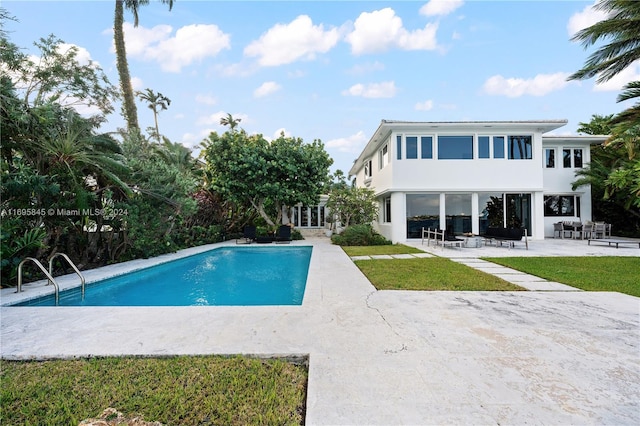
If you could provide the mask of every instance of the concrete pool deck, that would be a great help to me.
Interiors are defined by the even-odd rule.
[[[376,291],[344,252],[324,239],[312,239],[295,244],[314,245],[303,306],[273,307],[97,307],[88,308],[68,307],[0,307],[1,357],[8,359],[126,355],[224,354],[285,355],[309,355],[309,366],[306,423],[310,425],[392,424],[640,424],[640,298],[621,294],[574,291],[480,292],[438,292]],[[437,255],[491,269],[478,260],[478,256],[539,255],[611,255],[640,256],[640,249],[587,245],[587,241],[549,240],[532,242],[529,249],[501,247],[426,249]],[[129,265],[115,265],[87,274],[88,282],[101,274],[122,273]],[[16,296],[3,289],[1,304]],[[520,282],[546,286],[545,281],[528,279]],[[26,286],[26,294],[44,291]],[[67,286],[73,280],[72,276],[60,279]],[[185,251],[192,254],[208,247]],[[136,261],[136,268],[147,261]],[[408,243],[420,247],[420,241]]]

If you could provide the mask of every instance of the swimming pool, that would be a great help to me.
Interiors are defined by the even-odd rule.
[[[60,292],[59,306],[210,306],[301,305],[304,295],[312,249],[311,245],[292,247],[221,247],[199,254],[96,282],[87,284],[84,300],[79,287]],[[49,295],[17,304],[12,306],[55,306],[55,295]]]

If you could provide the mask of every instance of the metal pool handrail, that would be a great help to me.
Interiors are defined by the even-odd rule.
[[[25,263],[30,260],[34,262],[47,277],[50,282],[53,283],[55,290],[55,299],[56,305],[58,305],[59,299],[59,287],[57,283],[52,276],[38,260],[34,258],[28,257],[21,261],[18,267],[18,282],[16,294],[22,291],[21,286],[22,288],[22,268]]]
[[[60,252],[53,255],[49,260],[49,275],[53,276],[53,261],[56,257],[61,256],[65,258],[69,264],[74,270],[81,280],[81,285],[82,297],[84,300],[85,292],[85,279],[79,270],[69,257],[64,253]]]

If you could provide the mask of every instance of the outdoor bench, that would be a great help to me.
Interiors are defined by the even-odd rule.
[[[527,233],[525,228],[510,228],[488,227],[485,233],[481,237],[485,239],[485,244],[495,242],[497,247],[498,243],[499,243],[501,247],[503,242],[507,243],[510,248],[514,247],[516,242],[522,241],[523,236],[526,248],[528,251],[528,242]]]

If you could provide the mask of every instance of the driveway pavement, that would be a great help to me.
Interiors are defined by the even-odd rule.
[[[0,307],[1,356],[7,359],[125,355],[217,354],[309,355],[309,377],[306,423],[312,425],[489,424],[640,424],[640,299],[622,294],[564,291],[497,292],[430,292],[376,291],[340,248],[329,244],[325,238],[297,243],[314,245],[304,303],[297,307],[104,307],[96,308],[52,307],[48,308]],[[489,252],[481,249],[437,249],[433,253],[472,263]],[[145,264],[139,261],[130,265],[116,265],[87,273],[87,281]],[[588,246],[608,254],[640,255],[639,249]],[[548,248],[545,253],[581,248],[580,242],[561,243],[561,249]],[[499,254],[528,255],[524,249],[502,247]],[[543,241],[530,244],[529,253],[542,252]],[[1,303],[7,304],[15,295],[3,289]],[[27,286],[26,294],[44,291],[36,286]],[[211,248],[204,247],[169,256],[164,259]],[[71,285],[73,277],[62,278],[63,285]]]

